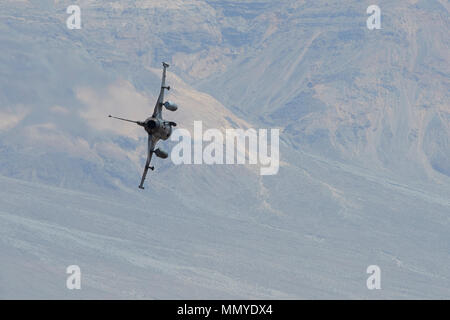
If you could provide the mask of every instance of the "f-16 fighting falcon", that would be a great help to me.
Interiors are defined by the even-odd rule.
[[[163,62],[163,70],[161,87],[159,96],[154,109],[153,115],[142,122],[125,119],[109,115],[109,117],[121,120],[135,123],[143,127],[148,134],[148,150],[146,163],[139,188],[144,189],[143,185],[149,168],[153,171],[155,167],[149,166],[154,152],[156,156],[164,159],[168,157],[168,153],[158,148],[154,149],[159,140],[167,140],[170,136],[172,132],[172,127],[176,127],[176,123],[171,121],[166,121],[162,119],[162,109],[163,105],[168,111],[177,111],[177,105],[169,101],[163,103],[165,90],[170,90],[170,86],[166,86],[165,82],[166,76],[166,68],[170,66],[167,63]]]

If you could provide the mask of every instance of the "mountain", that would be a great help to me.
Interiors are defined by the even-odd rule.
[[[201,81],[200,88],[219,98],[224,104],[268,125],[284,127],[284,137],[290,141],[294,148],[305,149],[345,161],[356,161],[362,165],[379,168],[386,168],[408,175],[415,174],[417,179],[446,180],[450,176],[449,113],[449,71],[447,34],[442,30],[448,30],[448,3],[443,1],[416,1],[380,2],[382,17],[382,30],[369,30],[365,26],[368,15],[364,14],[367,7],[366,3],[351,1],[317,2],[313,3],[296,1],[283,3],[275,10],[269,9],[251,20],[260,34],[252,33],[251,45],[227,66],[226,70]],[[229,7],[225,2],[213,2],[219,8]],[[238,16],[246,17],[243,9]]]
[[[3,1],[0,5],[0,237],[0,298],[267,298],[271,299],[320,298],[449,298],[450,132],[448,34],[448,3],[444,1],[380,1],[382,30],[367,30],[367,3],[351,1],[154,1],[80,1],[82,30],[66,29],[68,1]],[[202,120],[204,128],[280,128],[280,169],[275,176],[260,176],[258,165],[175,165],[169,160],[156,159],[143,192],[137,189],[145,160],[146,135],[140,127],[107,118],[111,114],[141,121],[152,113],[161,77],[161,60],[170,63],[167,81],[172,86],[167,98],[180,104],[177,113],[164,112],[164,117],[192,133],[194,120]],[[66,267],[75,264],[82,269],[82,291],[65,289]],[[367,266],[378,265],[382,271],[381,290],[367,290]],[[162,142],[161,147],[169,152],[176,142]]]

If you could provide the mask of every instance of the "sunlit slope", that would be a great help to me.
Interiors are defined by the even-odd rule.
[[[225,197],[212,197],[217,186],[208,183],[219,173],[199,167],[196,175],[182,166],[163,173],[146,189],[147,193],[105,191],[94,195],[1,177],[0,245],[2,258],[0,270],[0,297],[5,298],[297,298],[443,298],[449,296],[448,217],[449,203],[447,198],[399,185],[381,177],[366,174],[304,154],[300,156],[313,174],[300,167],[290,166],[280,171],[280,179],[270,177],[265,180],[272,190],[255,196],[266,200],[259,205],[245,194],[232,192]],[[70,291],[65,288],[65,268],[74,263],[82,268],[82,291]],[[382,273],[382,291],[369,291],[366,287],[366,267],[372,264],[380,266]],[[160,179],[169,178],[176,174],[178,183],[161,183]],[[228,185],[238,182],[231,179],[220,183]],[[298,179],[289,179],[294,174]]]
[[[144,120],[152,114],[159,90],[161,73],[161,61],[154,65],[145,64],[124,52],[120,39],[115,40],[116,46],[109,46],[104,42],[95,42],[105,35],[99,30],[90,30],[88,9],[85,29],[73,32],[66,28],[64,19],[67,15],[58,11],[64,4],[38,6],[32,2],[24,2],[15,7],[4,3],[0,40],[3,49],[0,55],[2,66],[0,101],[0,150],[2,156],[1,173],[8,176],[75,189],[92,189],[134,187],[139,179],[146,156],[147,135],[139,126],[107,118],[109,114],[136,120]],[[239,127],[248,128],[249,124],[236,116],[210,95],[196,90],[171,71],[172,67],[168,71],[167,82],[173,88],[165,97],[179,104],[179,110],[174,113],[164,111],[164,118],[178,123],[178,127],[191,131],[195,120],[203,121],[203,129]],[[155,158],[157,171],[168,164]],[[98,50],[104,51],[111,63],[106,63]],[[162,143],[162,148],[169,151],[171,146],[169,142]]]

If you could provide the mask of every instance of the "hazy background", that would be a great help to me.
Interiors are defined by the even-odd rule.
[[[450,298],[450,127],[449,2],[444,0],[358,1],[268,1],[158,0],[85,1],[1,0],[0,5],[0,298],[276,298],[438,298]],[[106,118],[109,113],[141,121],[151,114],[160,85],[161,61],[170,63],[167,80],[172,89],[167,97],[180,104],[177,113],[165,112],[164,117],[191,131],[194,120],[202,120],[205,128],[280,128],[280,169],[278,175],[261,177],[257,166],[173,165],[170,160],[154,159],[155,171],[149,173],[145,191],[137,189],[146,156],[146,133],[139,127]],[[66,290],[66,266],[78,264],[82,272],[82,290]],[[366,267],[373,264],[381,266],[381,290],[366,289]],[[82,30],[68,30],[66,8],[73,3],[81,7]],[[381,30],[368,30],[366,8],[373,3],[381,7]],[[162,147],[169,151],[173,143],[163,142]]]

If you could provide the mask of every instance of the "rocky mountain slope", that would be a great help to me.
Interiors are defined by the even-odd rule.
[[[382,30],[367,30],[367,3],[352,1],[107,1],[81,0],[82,30],[66,29],[67,7],[72,1],[5,0],[0,3],[0,250],[0,297],[53,298],[437,298],[449,297],[449,231],[450,188],[448,18],[447,1],[380,1]],[[181,105],[179,111],[164,115],[192,132],[193,120],[202,120],[205,128],[280,128],[280,170],[276,176],[260,176],[257,166],[173,165],[170,160],[157,159],[144,193],[136,189],[145,159],[146,136],[140,128],[106,118],[110,114],[143,120],[153,111],[163,60],[169,62],[170,99]],[[79,293],[64,289],[66,266],[79,263],[83,270],[84,287]],[[382,268],[382,290],[368,291],[366,268],[373,263]],[[174,142],[161,143],[169,151]]]

